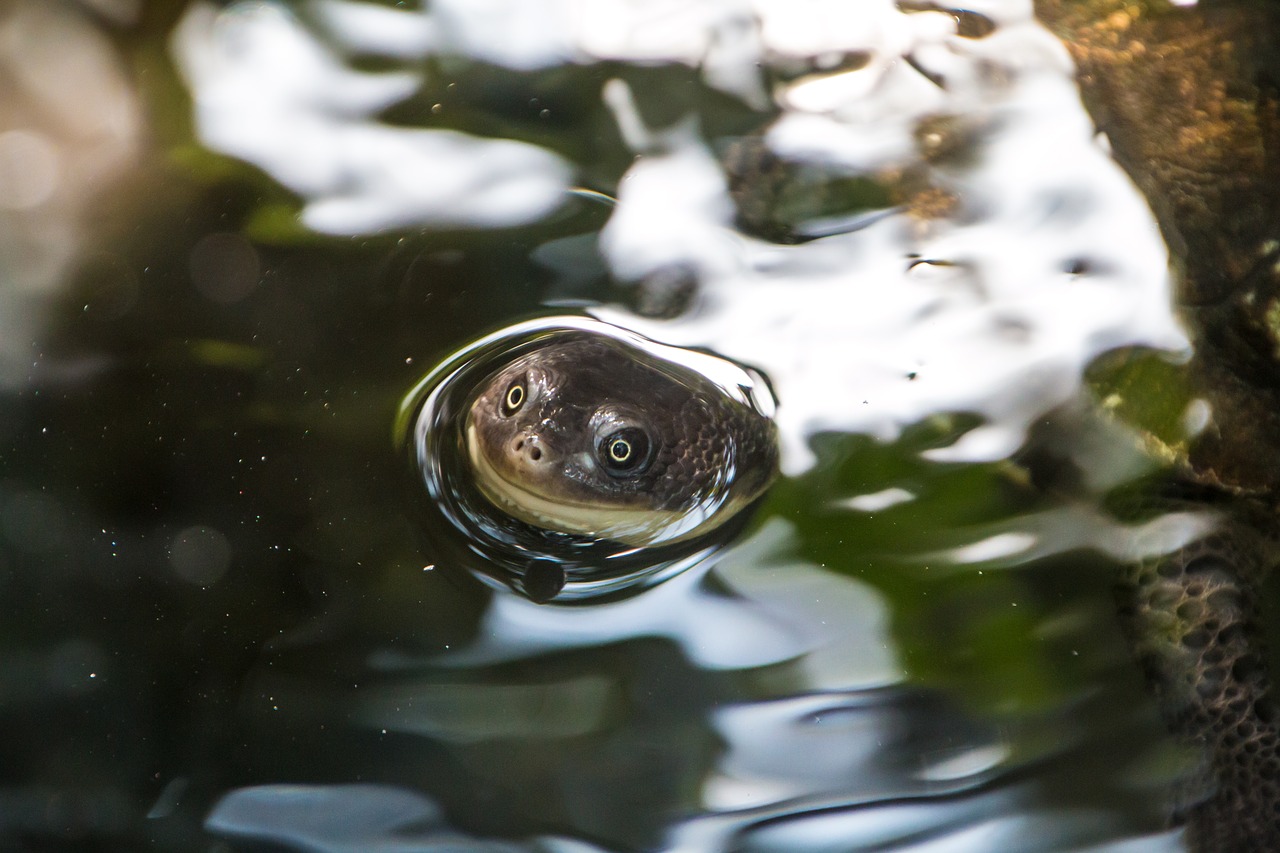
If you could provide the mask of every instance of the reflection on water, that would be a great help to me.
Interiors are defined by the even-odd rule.
[[[141,120],[119,56],[83,15],[57,4],[17,2],[0,9],[0,184],[0,342],[0,389],[22,386],[40,357],[36,339],[50,299],[80,254],[98,249],[102,298],[93,302],[94,311],[126,309],[135,297],[136,278],[91,235],[92,201],[102,187],[111,185],[136,157]]]
[[[282,5],[243,3],[221,12],[197,3],[175,33],[175,51],[193,94],[195,113],[205,145],[262,166],[275,180],[310,200],[300,215],[305,226],[329,234],[365,234],[405,226],[484,227],[519,224],[547,215],[562,201],[567,177],[567,166],[551,151],[512,140],[480,138],[453,130],[396,127],[371,121],[370,117],[413,94],[421,84],[419,75],[405,72],[363,73],[351,69],[307,31]],[[390,21],[378,31],[394,33],[402,22]],[[348,15],[358,16],[362,6],[344,3]]]
[[[56,310],[24,331],[46,354],[41,370],[5,399],[0,446],[0,718],[5,719],[0,834],[15,850],[82,841],[120,849],[457,850],[1177,850],[1180,834],[1162,831],[1167,789],[1186,774],[1188,759],[1169,744],[1115,622],[1110,587],[1121,565],[1182,546],[1214,523],[1204,512],[1161,513],[1141,503],[1166,462],[1124,422],[1123,372],[1135,362],[1177,375],[1184,338],[1169,313],[1164,253],[1145,207],[1090,134],[1062,51],[1018,0],[989,0],[955,15],[926,4],[721,2],[378,3],[176,3],[171,15],[87,13],[65,26],[137,68],[134,97],[148,99],[157,133],[129,188],[103,196],[119,220],[87,237],[67,212],[58,256],[85,258],[42,279],[58,287]],[[402,402],[429,368],[489,329],[577,310],[668,344],[705,349],[765,370],[777,391],[784,474],[738,539],[683,556],[630,597],[548,607],[512,590],[503,548],[462,537],[472,525],[422,524],[422,476],[389,438]],[[1192,400],[1170,381],[1160,436],[1170,446],[1196,427]],[[35,235],[43,216],[35,167],[2,212]],[[0,131],[0,165],[34,156],[27,125]],[[1122,346],[1136,349],[1118,368],[1097,358]]]
[[[757,372],[705,353],[665,346],[610,325],[572,316],[519,323],[473,342],[435,367],[402,402],[395,435],[419,470],[426,496],[425,523],[445,522],[448,528],[429,531],[439,542],[458,541],[453,561],[482,577],[521,591],[534,600],[563,602],[658,582],[698,562],[708,551],[711,533],[721,540],[742,524],[739,516],[759,495],[776,474],[775,436],[769,421],[777,406],[767,382]],[[573,500],[604,504],[618,488],[640,482],[647,511],[626,510],[622,521],[593,514],[578,519],[569,530],[555,519],[561,494],[537,494],[538,505],[524,514],[523,503],[535,499],[527,490],[508,498],[505,478],[496,487],[484,483],[478,471],[483,455],[477,444],[477,395],[505,371],[526,362],[542,365],[522,373],[517,411],[527,402],[541,419],[524,425],[520,445],[538,440],[538,459],[560,456],[570,474],[550,484],[555,491],[586,483],[587,495],[573,494]],[[686,441],[670,418],[702,419],[687,441],[718,441],[721,472],[712,472],[692,491],[684,484],[696,474],[671,461],[669,475],[650,484],[638,478],[591,482],[594,463],[578,468],[573,456],[595,452],[595,440],[586,433],[602,413],[606,424],[629,423],[643,435],[656,429],[654,443]],[[576,347],[554,375],[543,357],[551,348]],[[671,511],[649,505],[674,482],[677,491],[662,498],[675,502]],[[675,444],[643,452],[652,455],[696,453]],[[511,398],[504,379],[495,386],[504,392],[504,423],[520,411],[505,414]],[[641,373],[625,371],[630,365],[643,365]],[[529,383],[535,369],[542,387]],[[502,496],[486,493],[489,488],[502,488]]]

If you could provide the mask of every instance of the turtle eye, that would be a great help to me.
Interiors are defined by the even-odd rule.
[[[614,476],[635,476],[647,469],[651,460],[651,442],[647,433],[639,427],[625,427],[609,434],[600,441],[597,448],[597,457],[604,470]]]
[[[520,410],[527,398],[527,392],[523,381],[518,380],[511,383],[506,390],[501,407],[502,416],[510,417]]]

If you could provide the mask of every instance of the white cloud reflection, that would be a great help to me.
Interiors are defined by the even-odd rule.
[[[483,139],[454,131],[396,127],[376,121],[376,113],[414,94],[422,81],[416,72],[366,73],[350,69],[282,7],[265,3],[240,3],[220,11],[205,3],[191,8],[175,32],[172,49],[192,94],[199,137],[207,147],[255,164],[307,201],[301,219],[308,228],[329,234],[365,234],[406,226],[501,227],[535,221],[562,204],[571,168],[555,154],[533,145],[505,139]],[[383,32],[393,35],[402,18],[372,7],[362,12],[376,33],[352,27],[364,39]]]
[[[937,30],[934,45],[947,60],[949,86],[939,87],[901,61],[874,85],[815,113],[792,108],[770,129],[771,148],[790,157],[868,175],[899,167],[915,147],[912,135],[923,120],[936,115],[963,115],[985,129],[976,165],[934,169],[962,201],[967,221],[919,223],[904,216],[887,217],[860,231],[787,247],[728,233],[728,196],[718,164],[695,134],[668,135],[665,152],[639,160],[621,184],[618,208],[602,235],[601,247],[615,273],[631,281],[675,264],[699,271],[703,284],[700,309],[675,321],[644,320],[614,307],[598,309],[598,316],[673,344],[703,346],[763,368],[778,388],[786,473],[801,473],[814,462],[808,439],[822,430],[861,432],[892,441],[903,427],[940,412],[977,412],[986,422],[949,447],[929,452],[932,458],[974,462],[1002,458],[1019,448],[1031,423],[1079,392],[1085,365],[1105,350],[1135,343],[1180,350],[1187,342],[1172,312],[1165,249],[1145,202],[1096,139],[1059,43],[1012,3],[1006,3],[1000,54],[984,40],[965,40]],[[1089,268],[1086,276],[1071,272],[1080,261]]]
[[[691,118],[648,146],[619,186],[619,204],[600,241],[613,275],[630,281],[671,266],[697,271],[703,298],[694,314],[672,322],[645,321],[616,308],[597,311],[605,319],[671,343],[708,347],[763,368],[779,387],[785,470],[794,475],[812,464],[808,438],[822,430],[865,432],[890,441],[902,427],[939,412],[977,412],[986,423],[932,456],[960,461],[999,459],[1019,447],[1030,423],[1078,393],[1085,364],[1108,348],[1141,343],[1178,350],[1187,343],[1171,312],[1165,250],[1145,203],[1099,143],[1078,98],[1067,56],[1021,0],[991,0],[973,5],[997,26],[986,38],[961,37],[954,16],[937,12],[903,14],[890,0],[809,0],[799,7],[774,0],[540,0],[530,3],[441,0],[420,11],[324,0],[308,7],[339,46],[331,50],[280,6],[266,2],[195,7],[175,34],[174,49],[192,89],[201,137],[208,146],[259,165],[306,200],[303,223],[325,233],[356,234],[417,225],[495,227],[537,220],[560,205],[572,180],[569,164],[533,144],[382,124],[373,116],[419,90],[418,72],[368,74],[350,69],[338,54],[369,52],[400,59],[453,55],[519,70],[604,61],[678,62],[700,69],[707,82],[757,103],[769,96],[785,110],[768,134],[770,148],[788,158],[869,176],[903,166],[918,148],[913,134],[928,118],[954,114],[982,129],[975,163],[933,171],[963,204],[964,220],[922,223],[894,215],[861,230],[796,246],[773,245],[738,234],[721,166]],[[760,69],[802,58],[821,69],[825,56],[833,65],[766,90]],[[602,93],[624,129],[644,124],[616,80]],[[844,68],[839,58],[866,56]]]

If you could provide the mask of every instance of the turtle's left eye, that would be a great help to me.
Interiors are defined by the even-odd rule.
[[[638,427],[625,427],[609,434],[600,441],[597,447],[597,458],[606,472],[617,477],[635,476],[647,469],[651,460],[651,450],[652,444],[646,431]]]

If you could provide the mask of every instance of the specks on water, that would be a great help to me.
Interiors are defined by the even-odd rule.
[[[407,255],[386,298],[411,296],[459,336],[474,319],[450,302],[467,288],[523,313],[556,301],[651,321],[655,337],[759,362],[779,386],[791,477],[755,536],[625,600],[540,608],[526,599],[559,601],[593,567],[643,557],[635,548],[559,562],[537,559],[564,543],[478,519],[522,576],[483,598],[489,609],[438,615],[447,573],[495,562],[480,549],[456,560],[445,544],[478,542],[440,525],[407,544],[396,527],[367,549],[345,508],[360,501],[403,523],[401,500],[374,466],[347,480],[316,477],[294,503],[234,482],[234,517],[195,510],[179,495],[149,544],[113,518],[78,556],[104,576],[154,552],[165,588],[202,605],[198,620],[237,625],[232,566],[288,567],[307,578],[308,605],[352,631],[298,639],[263,597],[254,611],[280,621],[259,627],[291,651],[262,661],[251,678],[282,688],[252,693],[233,725],[267,737],[319,725],[327,778],[390,762],[448,790],[451,811],[492,814],[506,838],[558,834],[512,844],[646,846],[660,829],[688,849],[886,846],[885,823],[937,844],[965,847],[947,828],[1018,830],[972,849],[1005,849],[1112,809],[1105,772],[1097,793],[1038,775],[1094,753],[1077,714],[1111,686],[1054,672],[1030,722],[1002,710],[1021,688],[1009,657],[1052,670],[1066,645],[1042,661],[1010,639],[1043,614],[1029,573],[1006,570],[1032,557],[999,536],[1025,532],[1083,574],[1055,588],[1069,598],[1088,585],[1088,553],[1165,547],[1143,529],[1074,516],[1049,535],[1051,494],[986,477],[984,465],[1024,446],[1028,426],[1077,399],[1079,366],[1120,340],[1165,345],[1163,245],[1125,207],[1129,183],[1110,185],[1060,53],[1019,4],[983,3],[993,17],[936,4],[831,3],[840,26],[779,3],[699,3],[686,28],[640,26],[640,4],[599,0],[601,12],[567,27],[550,4],[530,4],[547,26],[509,27],[482,12],[491,4],[446,0],[399,11],[385,4],[333,2],[295,19],[283,3],[193,4],[172,38],[205,144],[262,169],[289,188],[287,240],[254,242],[263,217],[229,218],[179,261],[119,275],[113,259],[85,267],[102,285],[71,298],[89,319],[118,320],[169,283],[231,317],[280,289],[267,276],[267,258],[308,256],[321,244],[370,256],[397,239]],[[502,844],[451,833],[430,798],[386,785],[246,788],[207,808],[209,832],[310,849]],[[731,133],[782,114],[761,139],[798,172],[815,169],[838,197],[833,219],[788,219],[773,240],[734,229],[735,195],[713,150],[722,122],[639,123],[646,92],[628,89],[658,67],[695,87],[732,92]],[[0,494],[0,582],[10,596],[10,562],[59,567],[87,510],[80,498],[43,496],[5,483]],[[290,467],[345,465],[357,441],[355,408],[379,408],[383,391],[309,370],[292,385],[308,409],[281,431],[308,440]],[[363,287],[302,279],[260,315],[262,359],[321,360],[332,322],[313,306]],[[1013,762],[1010,777],[976,791],[962,786],[1006,762],[994,739],[964,726],[956,711],[912,705],[953,674],[952,694],[1009,720],[1014,756],[1066,741],[1062,761]],[[481,229],[532,220],[546,249],[506,294],[459,276],[474,248],[513,240]],[[578,157],[586,138],[548,140],[576,118],[559,103],[597,107],[601,73],[631,148],[598,171]],[[623,696],[603,731],[579,732],[563,751],[565,693],[543,690],[570,670],[588,671]],[[461,103],[469,87],[431,78],[476,70],[518,81],[514,125]],[[373,369],[400,374],[445,342],[427,336],[387,340]],[[117,679],[98,646],[52,682],[108,690]],[[496,696],[522,696],[548,716],[523,728],[477,729],[481,714],[510,712]],[[347,666],[368,643],[397,646],[407,663],[389,679]],[[304,751],[272,748],[245,756],[276,779],[309,773]],[[21,428],[42,455],[70,431],[41,411]],[[672,808],[611,808],[608,788],[627,796],[680,789]],[[611,838],[611,815],[658,821],[682,815],[641,840]],[[527,100],[528,86],[572,87],[575,75],[591,78],[582,100]],[[592,784],[635,763],[610,759],[641,754],[642,786]],[[200,449],[174,429],[153,438],[190,466]],[[502,809],[468,794],[467,780],[504,780]],[[367,40],[378,25],[395,47],[370,74]],[[267,450],[235,446],[236,476],[260,467]],[[450,25],[470,34],[453,57],[432,56]],[[987,600],[1001,635],[976,654],[987,620],[974,607]],[[317,38],[313,19],[340,14],[357,23]],[[222,638],[177,659],[204,669]],[[441,738],[468,736],[436,776]],[[570,182],[589,177],[619,197],[576,193]],[[290,539],[296,515],[328,537]],[[229,353],[188,348],[210,372]],[[219,398],[205,412],[219,429],[231,418]],[[707,800],[688,806],[688,781],[704,780]],[[824,725],[796,726],[797,710],[816,710]],[[944,465],[923,451],[945,444],[957,451]],[[156,406],[176,422],[182,393]],[[254,591],[271,585],[270,572],[246,574]],[[389,456],[379,423],[370,458]],[[431,229],[462,221],[465,241]],[[716,803],[756,810],[745,816],[714,813]],[[1072,647],[1095,640],[1082,630],[1062,637]],[[1000,15],[1014,24],[983,46]],[[1208,423],[1208,409],[1188,407],[1187,421]],[[86,466],[96,450],[86,443],[71,461]],[[264,368],[257,359],[236,369],[251,378]],[[1061,823],[1024,814],[1044,805]],[[956,585],[977,591],[950,607]],[[495,147],[482,133],[524,140]],[[561,214],[586,225],[558,232]],[[978,427],[990,441],[960,445]],[[948,663],[984,666],[949,674]],[[317,667],[291,668],[314,653]]]

